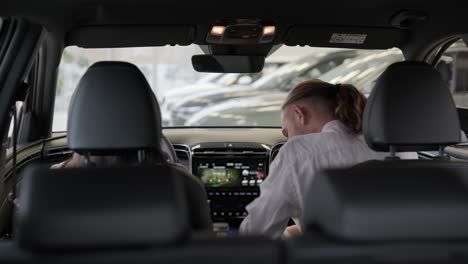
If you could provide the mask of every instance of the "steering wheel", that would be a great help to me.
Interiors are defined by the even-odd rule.
[[[161,149],[167,160],[168,161],[172,163],[179,163],[176,153],[171,143],[165,135],[162,135],[161,140]]]

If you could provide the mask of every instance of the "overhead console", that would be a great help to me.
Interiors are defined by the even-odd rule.
[[[206,188],[211,210],[213,222],[218,223],[224,223],[226,228],[233,229],[237,229],[241,222],[247,214],[244,207],[259,196],[259,187],[265,179],[268,173],[269,157],[269,147],[258,143],[217,143],[204,143],[192,147],[192,166],[193,174],[200,178]]]
[[[213,25],[206,39],[206,42],[212,44],[221,44],[228,45],[226,44],[236,45],[259,44],[269,43],[273,41],[276,33],[276,28],[274,24],[270,22],[255,20],[240,20],[236,21],[222,22]]]
[[[199,72],[240,73],[252,73],[259,72],[263,69],[266,57],[273,50],[273,40],[275,39],[277,30],[275,24],[271,21],[266,21],[258,19],[236,19],[234,20],[222,20],[218,21],[212,25],[207,33],[205,41],[208,46],[201,47],[206,55],[196,55],[192,57],[192,64],[195,70]]]

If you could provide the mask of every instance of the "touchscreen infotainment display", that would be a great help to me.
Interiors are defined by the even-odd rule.
[[[201,162],[196,169],[197,175],[207,187],[248,187],[259,186],[263,181],[266,175],[265,166],[263,160],[250,160],[247,162],[235,162],[216,160],[214,163],[212,159],[211,162]]]
[[[202,182],[206,185],[213,187],[233,187],[241,185],[241,178],[240,171],[232,168],[219,167],[217,168],[200,168],[199,171]]]

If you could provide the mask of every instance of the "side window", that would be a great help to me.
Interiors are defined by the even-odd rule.
[[[436,66],[437,69],[441,74],[452,94],[455,103],[457,107],[462,130],[467,134],[468,132],[468,48],[464,42],[460,40],[452,45],[443,55]]]
[[[452,45],[443,55],[436,66],[437,69],[441,74],[444,80],[447,84],[452,94],[457,107],[464,108],[468,108],[468,49],[463,41],[459,41]]]

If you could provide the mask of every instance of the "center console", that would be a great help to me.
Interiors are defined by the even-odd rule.
[[[204,143],[192,147],[192,164],[193,174],[200,178],[206,188],[211,210],[211,215],[214,223],[219,227],[230,230],[237,229],[247,214],[245,207],[259,195],[259,185],[263,182],[267,175],[268,169],[268,160],[269,151],[268,147],[261,144],[253,143]]]

